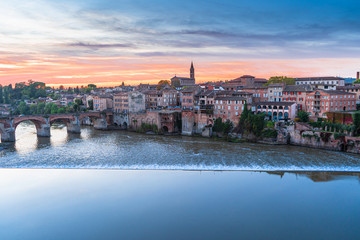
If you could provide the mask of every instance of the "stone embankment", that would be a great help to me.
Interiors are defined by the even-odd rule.
[[[360,137],[350,137],[340,133],[335,133],[320,131],[304,123],[295,123],[294,125],[288,126],[285,128],[281,128],[281,130],[278,130],[278,142],[285,143],[292,145],[323,149],[335,151],[343,151],[351,153],[360,153]]]

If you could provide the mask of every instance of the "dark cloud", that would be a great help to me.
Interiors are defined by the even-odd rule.
[[[91,49],[96,50],[94,49],[99,49],[116,48],[134,48],[136,47],[132,44],[110,44],[92,43],[76,42],[74,43],[66,44],[66,46],[75,47],[82,47]]]

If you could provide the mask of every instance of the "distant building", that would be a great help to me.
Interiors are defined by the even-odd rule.
[[[311,85],[287,85],[283,90],[283,95],[282,100],[288,102],[296,102],[297,104],[298,110],[306,111],[306,97],[308,93],[312,92],[313,89],[312,89]]]
[[[99,111],[112,110],[113,104],[113,97],[110,95],[97,95],[93,97],[93,104],[94,110]]]
[[[238,124],[239,120],[241,114],[244,109],[244,106],[246,102],[246,99],[242,97],[236,96],[228,96],[226,97],[215,97],[214,112],[214,118],[219,118],[219,117],[223,119],[223,121],[227,120],[227,119],[234,123],[234,125]]]
[[[195,106],[195,102],[194,104],[195,98],[195,94],[199,91],[197,87],[190,87],[183,89],[180,93],[180,101],[181,109],[186,110],[193,110]]]
[[[191,62],[190,72],[190,76],[189,78],[183,77],[179,77],[175,76],[172,78],[171,79],[171,85],[177,87],[194,86],[195,84],[195,69],[193,65],[193,62]]]
[[[356,84],[354,85],[346,86],[342,87],[338,87],[337,90],[343,91],[345,92],[352,93],[356,94],[356,103],[359,104],[360,104],[360,85]]]
[[[129,109],[129,101],[128,92],[121,92],[114,95],[113,96],[113,111],[116,113],[128,113]]]
[[[266,118],[271,121],[287,120],[291,119],[294,120],[296,116],[297,112],[297,104],[294,102],[271,102],[267,101],[269,102],[259,102],[253,103],[252,111],[258,114],[264,113],[266,114]]]
[[[285,84],[279,83],[274,83],[276,84],[272,84],[268,85],[268,101],[273,102],[281,102],[283,98],[283,90],[285,86]]]
[[[140,92],[134,91],[136,92],[130,92],[128,96],[129,106],[129,112],[132,113],[145,112],[146,108],[145,103],[145,94]]]
[[[317,117],[326,118],[326,112],[347,111],[351,111],[356,110],[356,94],[352,93],[348,93],[343,91],[333,90],[317,90],[312,92],[307,95],[306,111],[308,112],[310,116]]]
[[[308,77],[304,78],[295,78],[295,84],[298,85],[310,85],[315,88],[319,89],[330,90],[336,90],[337,87],[341,87],[345,86],[345,79],[337,77]]]

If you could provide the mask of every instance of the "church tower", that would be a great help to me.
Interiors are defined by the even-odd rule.
[[[195,79],[195,70],[193,64],[193,62],[191,62],[190,74],[190,78],[193,79]]]

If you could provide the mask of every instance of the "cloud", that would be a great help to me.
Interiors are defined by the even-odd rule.
[[[66,44],[66,46],[75,47],[82,47],[92,49],[112,48],[134,48],[136,47],[132,44],[107,44],[93,43],[75,42],[76,43],[72,43]]]

